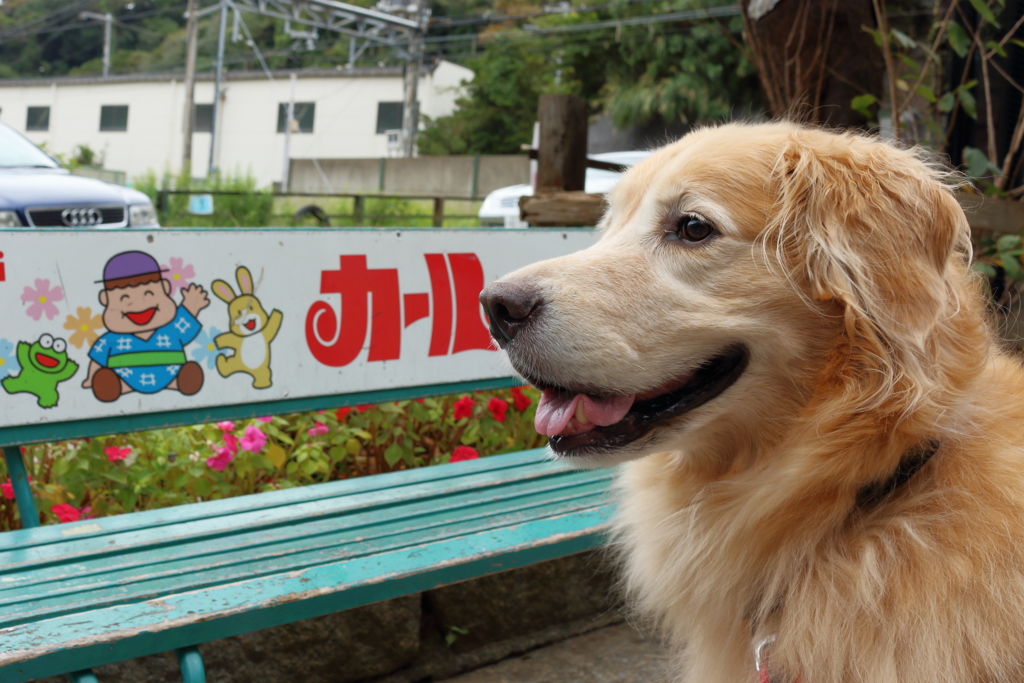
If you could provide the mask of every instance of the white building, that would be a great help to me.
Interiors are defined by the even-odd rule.
[[[129,180],[146,171],[178,173],[181,166],[184,124],[184,87],[181,75],[129,75],[107,77],[70,77],[0,80],[0,120],[54,153],[73,154],[78,145],[87,145],[103,156],[105,167],[127,172]],[[298,71],[295,89],[295,115],[301,130],[291,135],[289,157],[310,159],[369,158],[389,156],[387,131],[401,127],[403,92],[402,68],[321,69]],[[228,72],[222,83],[222,101],[217,113],[217,133],[213,164],[223,172],[252,172],[261,187],[283,179],[285,142],[283,111],[290,99],[290,71],[278,71],[271,82],[263,72]],[[456,99],[462,95],[461,82],[472,80],[473,71],[443,60],[423,69],[418,91],[421,114],[435,118],[453,113]],[[197,74],[194,102],[197,106],[192,155],[192,176],[205,177],[210,150],[210,112],[214,88],[212,74]]]

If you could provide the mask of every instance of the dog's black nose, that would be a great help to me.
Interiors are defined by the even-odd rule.
[[[493,282],[480,293],[480,300],[490,321],[490,331],[495,340],[502,346],[513,339],[520,330],[531,320],[542,301],[539,291],[529,283],[522,281]]]

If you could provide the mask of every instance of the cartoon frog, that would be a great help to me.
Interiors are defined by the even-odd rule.
[[[27,393],[35,395],[38,399],[38,405],[43,408],[49,408],[57,405],[59,399],[57,385],[73,376],[79,368],[78,364],[68,358],[65,339],[54,339],[50,334],[43,334],[36,343],[19,342],[17,346],[17,355],[21,370],[17,376],[10,376],[0,381],[3,388],[8,394]]]

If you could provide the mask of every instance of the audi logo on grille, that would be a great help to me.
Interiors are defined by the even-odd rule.
[[[62,211],[61,215],[64,225],[71,227],[88,226],[97,225],[102,223],[102,214],[98,209],[92,208],[77,208],[73,209],[66,209]]]

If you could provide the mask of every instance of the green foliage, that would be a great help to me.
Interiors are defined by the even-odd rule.
[[[619,59],[611,61],[607,66],[608,80],[602,91],[602,101],[618,127],[654,120],[691,122],[708,121],[727,117],[735,110],[757,105],[760,98],[756,71],[734,42],[741,40],[742,20],[736,16],[726,26],[713,21],[680,28],[671,24],[654,25],[623,30],[618,49]],[[675,11],[696,6],[690,2],[663,3],[660,11]]]
[[[458,109],[450,116],[433,119],[425,116],[425,129],[420,135],[417,142],[420,155],[468,154],[512,154],[520,152],[520,144],[531,142],[539,95],[555,90],[554,71],[548,58],[531,43],[519,39],[499,38],[487,46],[480,57],[466,64],[476,72],[473,82],[466,84],[468,95],[457,101]]]
[[[522,390],[531,403],[527,406],[509,390],[404,401],[233,422],[201,425],[26,447],[24,455],[37,505],[46,523],[55,522],[54,505],[70,505],[84,517],[98,517],[217,499],[448,462],[456,448],[467,445],[483,456],[544,446],[545,439],[532,428],[539,393],[530,387]],[[0,531],[20,527],[8,488],[0,496]],[[262,434],[255,445],[244,438],[255,430]],[[9,476],[0,459],[0,483]],[[504,411],[492,401],[507,403]]]
[[[726,117],[734,110],[758,106],[760,98],[756,74],[739,47],[742,24],[737,17],[726,25],[716,22],[628,26],[566,34],[533,34],[521,32],[499,37],[488,44],[481,55],[465,63],[476,73],[454,115],[429,120],[417,143],[422,154],[506,154],[519,152],[521,144],[530,142],[540,94],[560,92],[578,95],[590,102],[592,114],[605,110],[620,127],[655,122],[698,122]],[[574,11],[536,18],[537,26],[549,28],[655,13],[671,12],[727,2],[697,3],[692,0],[667,0],[600,11]]]
[[[273,197],[269,191],[256,189],[256,178],[249,173],[223,174],[217,173],[213,177],[200,181],[190,177],[190,173],[187,169],[176,177],[166,174],[158,178],[153,171],[138,175],[134,182],[135,188],[149,196],[158,208],[160,223],[168,227],[246,227],[270,225],[273,203]],[[189,190],[197,194],[208,192],[220,192],[237,193],[214,195],[214,214],[206,216],[193,215],[188,212],[189,194],[166,194],[166,202],[160,203],[160,190]]]
[[[981,239],[981,248],[974,265],[974,269],[989,278],[995,278],[997,274],[997,267],[1002,268],[1007,279],[1014,282],[1024,282],[1024,265],[1021,261],[1021,257],[1024,253],[1024,244],[1020,235],[1007,234],[996,238],[987,235]]]

